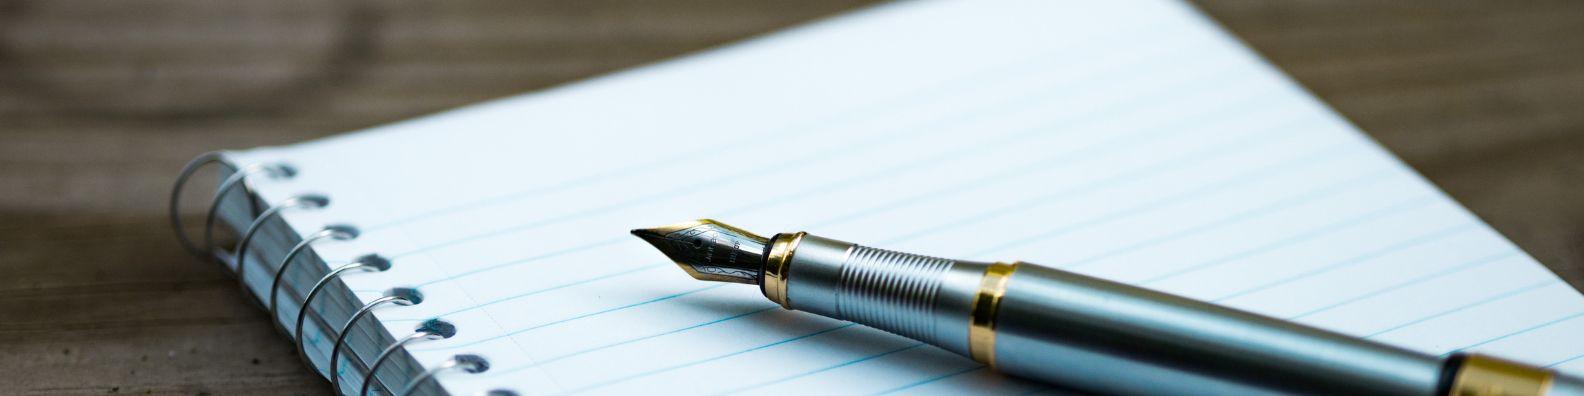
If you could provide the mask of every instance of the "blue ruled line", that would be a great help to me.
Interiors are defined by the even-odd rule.
[[[515,201],[524,198],[577,187],[622,176],[635,175],[664,170],[666,165],[687,164],[683,160],[738,147],[748,144],[766,144],[768,139],[795,136],[807,136],[843,130],[832,126],[843,125],[882,113],[881,109],[904,109],[951,95],[945,93],[984,86],[988,81],[1003,80],[1036,72],[1048,72],[1046,61],[1065,56],[1075,50],[1088,47],[1103,40],[1122,38],[1140,34],[1148,30],[1129,30],[1098,35],[1092,40],[1074,40],[1075,45],[1066,46],[1025,58],[966,73],[959,79],[941,79],[941,83],[869,103],[854,109],[842,111],[813,120],[746,135],[739,139],[699,148],[621,168],[580,177],[558,183],[511,192],[470,202],[420,211],[406,217],[365,227],[363,232],[367,233],[437,216]],[[1184,53],[1200,46],[1172,46],[1164,55]]]
[[[1178,231],[1145,240],[1082,258],[1053,264],[1054,268],[1075,269],[1095,265],[1102,260],[1167,242],[1196,235],[1211,230],[1249,220],[1257,219],[1270,214],[1292,209],[1301,205],[1385,180],[1391,180],[1390,176],[1397,176],[1401,173],[1394,169],[1370,174],[1337,183],[1281,200],[1265,206],[1254,208],[1214,221],[1182,229]]]
[[[779,306],[773,306],[756,309],[746,312],[677,329],[600,346],[586,349],[546,359],[540,360],[538,364],[544,364],[575,356],[641,341],[668,335],[676,334],[696,329],[730,321],[772,311],[779,308]]]
[[[479,268],[422,283],[420,287],[493,270],[617,243],[628,239],[623,236],[585,245],[556,251],[540,255]],[[1047,165],[1070,165],[1071,156],[1059,156],[1051,159],[976,180],[973,185],[1008,176],[1025,174],[1034,171],[1048,169]],[[1073,156],[1092,154],[1098,150],[1126,148],[1138,140],[1153,136],[1149,133],[1141,133],[1110,140],[1076,151]],[[1196,115],[1188,120],[1165,120],[1161,122],[1176,124],[1178,128],[1140,128],[1145,132],[1183,132],[1191,129],[1180,127],[1185,123],[1191,123],[1221,119],[1226,116],[1216,111]],[[1223,103],[1214,108],[1223,111],[1236,110],[1246,103],[1254,103],[1263,99],[1263,95],[1255,94],[1242,100]],[[829,186],[822,186],[787,195],[782,198],[800,198],[827,190]],[[1151,172],[1134,172],[1134,174],[1117,175],[1105,180],[1120,181],[1143,176]],[[748,205],[725,213],[749,211],[741,209],[764,209],[762,205]],[[1159,164],[1151,168],[1158,173],[1178,164]],[[1044,129],[1034,128],[1017,134],[1013,137],[1024,137]],[[1105,119],[1108,114],[1088,114],[1084,119]],[[938,157],[911,162],[918,164],[936,162]],[[927,194],[920,197],[941,198],[940,194]],[[963,186],[947,187],[953,191],[963,191]],[[848,218],[822,222],[828,223],[853,220]],[[994,143],[1006,143],[1017,139],[1004,139]],[[1265,130],[1282,129],[1285,125],[1263,129]],[[954,151],[947,154],[961,155],[964,151]],[[1296,119],[1286,123],[1298,123],[1306,120]],[[1076,131],[1071,124],[1064,131]],[[848,185],[847,181],[838,181],[836,185]],[[895,170],[906,170],[905,166]],[[1070,190],[1081,190],[1080,186]]]
[[[1144,133],[1128,134],[1077,150],[1070,156],[1059,156],[975,180],[967,185],[971,186],[1047,169],[1053,165],[1071,166],[1075,162],[1073,157],[1092,155],[1107,149],[1118,149],[1130,147],[1136,141],[1166,132],[1181,133],[1190,129],[1179,127],[1185,124],[1221,119],[1226,116],[1215,111],[1196,115],[1188,120],[1163,120],[1162,122],[1177,124],[1179,128],[1140,128]],[[785,195],[781,197],[717,213],[713,217],[765,209],[772,203],[814,195],[828,190],[833,186],[846,186],[857,180],[864,180],[905,171],[918,164],[937,162],[942,158],[933,157],[918,160],[871,175],[845,179],[831,184]],[[423,282],[418,286],[425,286],[499,269],[627,241],[628,237],[622,236],[606,240],[525,258],[478,268]],[[1092,185],[1073,186],[1066,191],[1084,191],[1103,184],[1123,181],[1169,170],[1173,167],[1204,160],[1225,153],[1214,152],[1177,163],[1160,163],[1135,172],[1112,176]],[[1223,103],[1215,108],[1228,111],[1240,108],[1244,103],[1253,103],[1263,99],[1263,95],[1255,94],[1243,100]],[[998,144],[1010,142],[1044,130],[1044,127],[1031,129],[1015,134],[1010,138],[979,145],[987,148],[990,143]],[[916,204],[921,198],[940,199],[946,194],[921,194],[904,200]],[[962,150],[945,153],[935,157],[960,156],[972,150]],[[828,224],[854,220],[855,216],[818,222]],[[944,189],[955,193],[967,190],[966,186],[949,186]],[[1106,113],[1087,115],[1084,119],[1105,119]],[[1259,129],[1262,132],[1283,129],[1283,126]],[[1255,133],[1256,137],[1270,137],[1270,133]],[[1303,119],[1295,119],[1282,124],[1300,123]],[[1250,147],[1239,145],[1231,145],[1247,151]],[[1064,131],[1077,131],[1070,124]]]
[[[1474,348],[1494,342],[1516,336],[1547,327],[1580,317],[1584,317],[1584,312],[1579,312],[1556,319],[1497,336],[1478,342],[1454,349],[1441,355],[1443,357],[1447,356],[1458,351]]]
[[[1482,257],[1450,268],[1440,269],[1436,272],[1386,287],[1354,297],[1335,302],[1287,317],[1288,320],[1303,318],[1321,312],[1340,307],[1403,288],[1459,273],[1486,265],[1507,258],[1517,256],[1521,253],[1516,250],[1509,249],[1504,252]]]
[[[1481,300],[1466,304],[1434,314],[1426,316],[1366,335],[1362,338],[1372,338],[1387,333],[1448,315],[1468,309],[1508,298],[1538,289],[1545,286],[1553,285],[1557,281],[1551,280],[1528,285]]]
[[[879,392],[874,393],[875,396],[894,393],[924,385],[957,376],[986,369],[986,366],[976,366],[962,369],[935,376],[922,380],[914,382],[898,387],[889,389]]]
[[[1060,198],[1090,194],[1121,183],[1140,180],[1159,175],[1181,167],[1196,164],[1228,154],[1255,148],[1260,144],[1273,143],[1280,140],[1265,140],[1260,138],[1276,138],[1293,137],[1296,133],[1282,134],[1257,133],[1244,140],[1196,152],[1143,168],[1088,183],[1072,186],[1054,193],[1037,196],[1011,204],[976,213],[882,241],[876,244],[890,244],[949,229],[957,228],[1057,202]],[[1285,161],[1278,164],[1235,175],[1227,180],[1154,201],[1148,204],[1110,213],[1090,222],[1101,222],[1181,202],[1191,197],[1212,193],[1230,186],[1251,182],[1275,175],[1290,168],[1315,165],[1322,160],[1337,159],[1329,155],[1348,144],[1337,144],[1301,157]],[[983,249],[967,256],[974,257],[1008,247],[1041,239],[1092,224],[1074,224],[1007,243]]]
[[[470,270],[449,275],[441,278],[429,280],[419,284],[419,286],[425,286],[457,279],[463,277],[506,267],[565,255],[611,245],[627,241],[628,237],[613,238],[584,245],[554,251],[539,255]]]
[[[1235,252],[1231,254],[1200,262],[1139,281],[1138,284],[1145,285],[1157,283],[1164,280],[1218,266],[1233,261],[1280,249],[1339,231],[1358,226],[1399,214],[1404,210],[1420,204],[1435,202],[1433,195],[1415,198],[1356,216],[1310,229],[1304,232],[1265,244]]]
[[[1584,353],[1579,355],[1575,356],[1548,364],[1544,367],[1552,368],[1571,362],[1581,359],[1584,359]]]
[[[853,176],[831,184],[840,187],[844,185],[854,185],[854,181],[862,181],[879,177],[890,176],[926,163],[933,163],[952,158],[960,158],[964,150],[973,150],[986,149],[1012,143],[1031,136],[1038,136],[1054,128],[1058,131],[1077,131],[1077,128],[1072,128],[1072,122],[1091,122],[1117,116],[1123,116],[1126,112],[1119,114],[1112,114],[1112,112],[1140,108],[1138,101],[1119,101],[1108,107],[1109,111],[1092,111],[1062,122],[1021,130],[1003,138],[978,144],[973,147],[965,147],[959,150],[953,150],[918,160],[913,160],[905,165],[884,169],[878,173],[859,174],[859,176]],[[817,185],[817,187],[809,188],[803,188],[800,192],[788,193],[780,198],[774,198],[759,206],[747,206],[716,214],[716,218],[723,214],[736,214],[740,212],[758,211],[770,208],[767,204],[775,203],[783,198],[803,198],[803,196],[815,195],[831,188],[830,185]],[[438,279],[426,280],[422,285],[430,285],[457,279],[461,277],[472,276],[481,272],[492,271],[510,266],[523,265],[537,260],[537,258],[524,258],[524,260],[515,260],[475,269]],[[591,244],[570,249],[558,250],[558,252],[549,253],[544,257],[554,257],[572,252],[578,252],[607,244],[616,244],[616,242],[627,241],[627,236],[619,236],[619,238],[613,238]],[[1248,97],[1238,101],[1229,101],[1218,106],[1214,109],[1223,109],[1227,111],[1238,108],[1245,101],[1252,101],[1261,100],[1262,95],[1248,95]],[[1128,143],[1139,137],[1140,133],[1129,135],[1132,139],[1113,139],[1107,143],[1117,144],[1118,147],[1128,147]],[[1143,131],[1179,131],[1185,131],[1186,128],[1147,128],[1139,128]],[[1194,84],[1213,84],[1216,79],[1204,79],[1204,81],[1194,81]],[[1182,87],[1172,86],[1154,87],[1169,90],[1182,89]],[[1048,166],[1026,166],[1022,169],[1044,169]],[[676,193],[663,193],[655,196],[672,196]],[[1215,119],[1215,117],[1204,117],[1204,114],[1193,114],[1206,119]],[[1271,89],[1268,88],[1255,93],[1269,93]],[[419,252],[430,249],[424,246],[423,249],[413,250],[413,252]],[[540,221],[535,227],[549,224]],[[860,144],[852,144],[848,147],[860,147]],[[1169,105],[1170,101],[1165,102],[1158,105]],[[691,188],[701,192],[704,188]],[[1041,138],[1048,138],[1053,135],[1048,134]],[[527,228],[515,227],[519,230],[527,230]],[[640,200],[635,200],[631,203],[640,203]],[[742,179],[733,175],[732,179]],[[490,234],[500,234],[492,230]],[[1183,98],[1175,98],[1175,100],[1183,100]],[[1148,132],[1141,135],[1148,136]],[[706,185],[719,185],[717,184],[702,184]]]
[[[1332,264],[1316,268],[1285,278],[1227,294],[1210,301],[1220,302],[1306,279],[1311,277],[1356,265],[1413,247],[1441,240],[1460,233],[1477,229],[1478,222],[1467,222],[1443,228],[1352,257]]]
[[[413,350],[426,351],[462,348],[498,339],[507,338],[514,335],[550,326],[586,318],[629,309],[669,300],[730,285],[729,283],[717,283],[711,285],[686,291],[653,298],[647,300],[565,318],[518,329],[502,334],[465,342],[434,348]]]
[[[503,268],[557,257],[579,252],[587,251],[628,241],[628,236],[612,238],[587,244],[556,250],[541,254],[493,264],[425,281],[414,286],[418,288],[446,282],[481,273]],[[380,290],[361,290],[353,290],[359,293],[384,293]]]
[[[914,343],[875,354],[814,370],[805,371],[794,375],[780,378],[775,380],[763,382],[726,391],[715,393],[719,395],[738,393],[747,390],[756,388],[785,382],[832,370],[850,366],[856,364],[882,357],[906,351],[925,346],[926,344],[915,342]]]
[[[493,371],[485,374],[486,377],[492,377],[536,367],[540,367],[550,363],[585,354],[660,337],[684,332],[771,311],[780,307],[778,306],[771,306],[697,324],[663,332],[602,345],[544,359],[537,360],[532,364],[516,367],[510,369]]]
[[[918,165],[938,162],[951,157],[964,157],[978,150],[987,149],[1006,144],[1054,130],[1058,132],[1070,132],[1079,131],[1071,125],[1080,120],[1087,122],[1101,120],[1120,115],[1098,110],[1081,114],[1073,119],[1019,131],[997,140],[988,140],[972,147],[944,152],[934,156],[910,161],[906,164],[817,186],[770,199],[762,205],[745,205],[715,215],[742,213],[766,209],[768,205],[808,196],[837,187],[854,185],[857,181],[873,179],[911,170]],[[602,241],[532,257],[495,264],[427,281],[420,285],[431,285],[481,273],[536,261],[540,258],[553,257],[629,240],[625,235]],[[1254,92],[1242,100],[1222,103],[1211,110],[1230,111],[1239,108],[1246,101],[1252,103],[1273,92],[1272,88],[1266,87]],[[1105,142],[1120,147],[1129,147],[1126,143],[1139,140],[1140,135],[1147,137],[1148,133],[1123,135],[1132,139],[1115,139]],[[1139,107],[1139,102],[1118,102],[1100,109],[1117,110]],[[1143,132],[1154,132],[1167,131],[1180,133],[1189,129],[1179,128],[1141,128]],[[1198,84],[1213,85],[1218,79],[1194,80],[1190,79],[1182,84]],[[1012,174],[1021,174],[1033,170],[1045,169],[1045,166],[1027,166]],[[1176,91],[1186,87],[1171,85],[1153,87],[1158,90]],[[1203,121],[1221,118],[1217,113],[1214,117],[1198,114],[1198,119],[1191,119],[1186,121]],[[417,252],[449,244],[449,242],[420,248],[412,252]],[[541,221],[534,226],[549,225]],[[676,194],[655,194],[670,197]],[[529,227],[514,227],[523,231]],[[642,200],[628,201],[637,204]],[[1048,132],[1045,137],[1052,136]]]
[[[1084,91],[1081,86],[1106,82],[1115,77],[1125,77],[1129,74],[1112,72],[1104,78],[1069,80],[1049,89],[1022,96],[1007,98],[983,111],[967,111],[951,114],[945,121],[930,123],[927,129],[900,127],[834,148],[795,158],[788,158],[746,169],[735,169],[735,173],[691,181],[687,184],[613,203],[527,222],[429,245],[390,255],[394,259],[441,247],[509,234],[654,202],[678,198],[684,196],[703,193],[711,189],[771,173],[792,169],[815,162],[838,158],[847,153],[871,150],[925,136],[953,131],[952,126],[985,118],[989,114],[1013,113],[1046,103],[1046,96],[1061,96]],[[1167,92],[1184,88],[1175,86],[1157,86],[1150,89]],[[1179,84],[1202,83],[1216,79],[1186,79]],[[1122,107],[1136,103],[1120,101],[1110,106]],[[1135,64],[1130,67],[1147,67],[1147,64]],[[1063,87],[1069,84],[1078,84],[1071,87]]]
[[[442,317],[483,308],[508,301],[572,287],[629,275],[639,274],[651,270],[671,267],[663,263],[661,264],[652,264],[639,267],[624,269],[585,279],[527,291],[459,309],[432,315],[432,317]],[[397,318],[381,319],[386,322],[424,321],[430,318]]]
[[[1022,166],[1016,170],[998,173],[978,178],[966,184],[948,186],[923,192],[898,200],[853,210],[809,223],[807,228],[817,228],[856,220],[948,196],[967,193],[975,188],[988,185],[1056,167],[1069,167],[1084,161],[1102,158],[1102,154],[1133,148],[1133,144],[1147,139],[1171,136],[1196,129],[1182,127],[1189,124],[1205,127],[1236,113],[1247,104],[1253,104],[1265,99],[1266,95],[1262,93],[1249,96],[1243,99],[1224,103],[1208,111],[1184,120],[1164,120],[1158,128],[1139,128],[1142,133],[1125,135],[1079,148],[1062,155],[1056,155]],[[1118,181],[1133,178],[1141,178],[1155,172],[1136,170],[1132,174],[1127,172],[1104,179]],[[1104,182],[1091,182],[1086,184],[1068,187],[1065,191],[1076,191],[1101,187],[1109,184]],[[1307,120],[1298,118],[1286,122],[1279,126],[1258,129],[1265,132],[1282,129],[1288,125],[1299,124]],[[1169,164],[1158,163],[1149,168],[1159,172],[1168,170]],[[1073,131],[1082,129],[1067,125],[1064,130]]]
[[[1201,186],[1198,188],[1147,204],[1109,213],[1104,216],[1039,233],[982,249],[968,254],[969,257],[983,257],[989,254],[1067,234],[1101,224],[1186,202],[1193,198],[1200,197],[1220,192],[1232,187],[1259,181],[1282,174],[1281,171],[1319,164],[1326,160],[1339,159],[1331,155],[1336,150],[1346,148],[1350,144],[1339,144],[1315,154],[1273,166],[1260,168],[1256,171],[1237,176],[1219,183]],[[1002,215],[1006,213],[992,213],[990,217]],[[1048,202],[1030,203],[1034,205],[1044,205]],[[962,223],[977,223],[978,219]]]
[[[743,350],[681,364],[646,371],[596,383],[564,392],[561,394],[568,394],[579,393],[650,375],[657,373],[679,369],[752,352],[786,344],[855,326],[852,322],[845,324],[782,340],[777,341]]]

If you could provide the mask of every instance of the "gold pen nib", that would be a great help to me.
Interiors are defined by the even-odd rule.
[[[700,220],[645,229],[635,229],[630,232],[648,242],[677,264],[691,276],[699,280],[755,284],[759,284],[765,261],[764,255],[768,239],[740,229],[708,219]]]

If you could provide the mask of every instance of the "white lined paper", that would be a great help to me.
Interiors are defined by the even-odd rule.
[[[625,230],[709,216],[761,232],[802,230],[886,248],[973,259],[1020,259],[1157,288],[1436,354],[1464,347],[1583,373],[1584,341],[1555,336],[1584,326],[1584,298],[1192,10],[1175,2],[1087,5],[930,1],[882,6],[707,54],[323,141],[235,153],[238,163],[283,159],[303,170],[290,182],[259,181],[257,190],[270,201],[308,190],[333,196],[331,210],[286,215],[299,231],[335,222],[366,225],[358,242],[314,247],[333,262],[376,250],[395,258],[393,271],[345,276],[347,284],[368,300],[390,286],[415,285],[427,295],[424,305],[376,310],[376,316],[395,334],[423,319],[440,316],[459,325],[458,337],[408,348],[429,366],[462,351],[489,357],[492,371],[475,375],[448,373],[438,378],[456,394],[505,386],[526,393],[625,393],[666,388],[681,393],[828,391],[854,393],[979,391],[1017,393],[1040,387],[996,376],[957,356],[867,328],[774,308],[751,288],[695,282]]]

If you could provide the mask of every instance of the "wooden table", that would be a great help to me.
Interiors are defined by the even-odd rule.
[[[288,341],[271,330],[262,312],[245,303],[226,273],[183,254],[163,219],[165,195],[180,164],[204,150],[291,143],[545,87],[676,56],[860,6],[856,1],[789,2],[721,0],[678,2],[455,0],[244,2],[181,0],[103,2],[0,0],[0,386],[8,393],[323,394],[329,387],[297,362]],[[1584,284],[1584,2],[1484,2],[1474,1],[1356,2],[1205,1],[1202,8],[1576,287]],[[202,208],[194,201],[182,213],[195,225]]]

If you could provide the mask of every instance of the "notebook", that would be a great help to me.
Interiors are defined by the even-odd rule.
[[[928,0],[876,6],[703,53],[554,88],[310,142],[224,152],[234,167],[281,163],[298,170],[292,178],[247,177],[247,192],[225,196],[221,223],[240,231],[259,223],[244,266],[249,290],[264,300],[285,252],[331,224],[356,227],[357,239],[314,239],[283,274],[277,322],[292,328],[309,289],[332,269],[373,253],[389,259],[390,270],[341,272],[309,306],[308,324],[300,338],[315,369],[328,377],[330,347],[353,312],[400,286],[421,292],[420,304],[376,304],[351,327],[336,365],[342,392],[357,392],[374,357],[430,318],[454,324],[454,337],[403,342],[371,378],[376,392],[542,394],[722,393],[941,394],[1020,394],[1049,388],[995,373],[967,359],[878,330],[778,308],[747,286],[696,282],[627,230],[708,217],[764,233],[802,231],[887,249],[974,260],[1022,260],[1193,297],[1433,354],[1470,349],[1584,375],[1584,297],[1190,6],[1178,1],[1073,2]],[[284,207],[263,220],[248,201],[266,208],[308,193],[329,198],[325,208]]]

